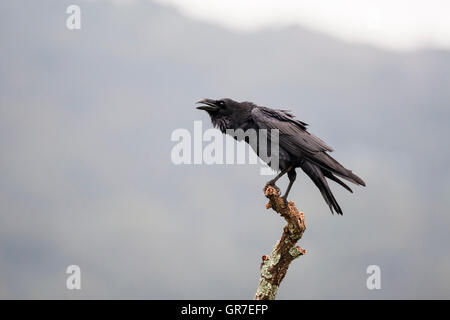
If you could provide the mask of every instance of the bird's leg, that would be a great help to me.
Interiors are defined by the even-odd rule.
[[[292,186],[296,179],[296,173],[295,168],[290,167],[290,169],[288,172],[288,177],[290,181],[288,186],[286,190],[284,195],[282,197],[287,205],[287,198]]]
[[[292,166],[289,167],[281,171],[275,178],[271,180],[266,183],[266,187],[270,185],[275,185],[276,182],[285,174],[290,170],[291,170]]]

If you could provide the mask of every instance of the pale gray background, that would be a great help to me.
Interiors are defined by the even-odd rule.
[[[448,211],[450,191],[449,158],[450,52],[440,50],[419,50],[401,53],[345,42],[298,27],[270,28],[244,34],[181,16],[175,9],[141,1],[119,7],[106,2],[82,2],[82,30],[70,31],[65,28],[67,1],[1,1],[0,6],[0,211],[0,298],[241,298],[253,298],[258,280],[261,255],[270,252],[284,221],[264,208],[266,201],[261,191],[267,177],[259,175],[259,166],[174,166],[170,160],[171,132],[178,127],[192,130],[194,120],[203,120],[205,129],[210,126],[207,114],[194,109],[194,102],[205,97],[229,97],[292,110],[301,120],[311,124],[310,130],[336,149],[333,155],[367,181],[367,188],[354,187],[354,195],[333,184],[333,191],[344,211],[344,216],[332,216],[319,193],[302,173],[290,196],[306,214],[308,229],[300,243],[309,253],[294,262],[279,292],[279,299],[356,298],[450,298],[450,216]],[[82,291],[65,290],[66,266],[76,264],[82,268]],[[366,289],[366,268],[375,263],[382,269],[382,291]]]

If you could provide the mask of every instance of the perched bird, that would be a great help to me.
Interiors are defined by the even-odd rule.
[[[355,184],[365,186],[365,182],[351,171],[345,168],[327,153],[334,150],[320,139],[307,131],[306,123],[295,119],[289,111],[258,106],[251,102],[238,102],[228,98],[218,100],[206,99],[196,102],[203,104],[196,109],[205,110],[209,115],[214,126],[219,128],[224,133],[228,133],[229,129],[235,130],[264,129],[268,130],[278,129],[278,143],[279,155],[278,167],[271,167],[280,172],[275,178],[269,181],[266,185],[274,185],[278,179],[287,173],[290,182],[283,197],[286,202],[290,190],[296,178],[296,168],[300,167],[311,179],[318,188],[333,214],[333,209],[339,214],[344,214],[331,191],[326,178],[335,181],[346,189],[352,191],[338,176]],[[260,149],[252,145],[257,155],[261,158]],[[267,134],[267,139],[271,140],[271,135]]]

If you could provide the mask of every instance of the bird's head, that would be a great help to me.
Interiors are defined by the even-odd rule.
[[[214,126],[219,128],[223,133],[227,129],[234,129],[235,127],[240,125],[242,121],[245,121],[250,114],[251,110],[254,106],[254,105],[248,102],[238,102],[228,98],[225,98],[216,100],[212,99],[204,99],[197,102],[203,105],[197,107],[197,109],[206,111],[209,115]]]

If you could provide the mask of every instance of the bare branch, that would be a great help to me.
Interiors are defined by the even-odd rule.
[[[274,300],[281,282],[285,276],[291,262],[298,257],[307,252],[296,244],[301,238],[306,228],[304,216],[304,212],[299,212],[294,202],[290,201],[287,206],[284,200],[280,195],[279,190],[275,185],[269,185],[264,188],[264,195],[270,200],[266,207],[267,209],[271,208],[282,216],[286,220],[287,224],[284,228],[280,239],[275,245],[270,255],[263,255],[260,270],[261,276],[254,300]]]

